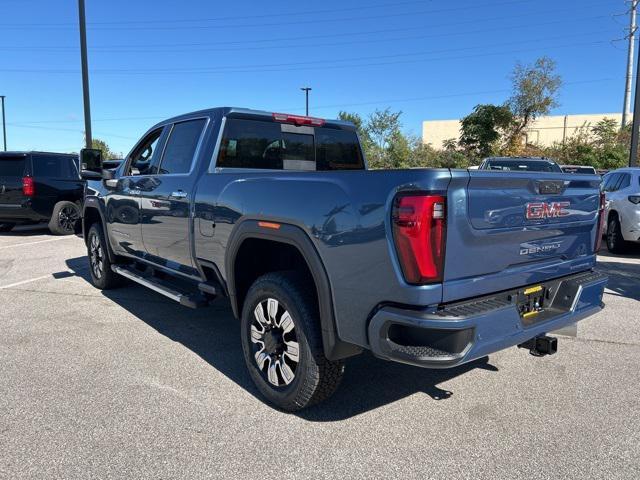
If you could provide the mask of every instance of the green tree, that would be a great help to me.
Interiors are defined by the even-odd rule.
[[[552,109],[558,106],[557,93],[562,83],[560,76],[555,73],[556,67],[556,62],[547,57],[541,57],[531,65],[523,65],[518,63],[515,67],[511,76],[513,91],[511,97],[507,100],[506,105],[510,110],[514,118],[508,137],[509,148],[516,151],[522,143],[522,137],[526,129],[534,120],[540,116],[549,114]]]
[[[481,104],[475,106],[472,113],[463,118],[461,122],[461,133],[459,143],[462,148],[469,154],[475,157],[486,157],[496,152],[499,148],[504,134],[512,125],[514,121],[513,115],[508,107],[489,104]],[[445,151],[450,149],[445,146]]]
[[[92,141],[92,148],[101,150],[102,152],[103,159],[109,160],[110,159],[114,159],[121,158],[122,154],[117,153],[111,150],[107,143],[101,139],[93,138]]]

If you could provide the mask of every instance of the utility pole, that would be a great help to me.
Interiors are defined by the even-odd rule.
[[[309,87],[301,87],[301,90],[305,92],[305,96],[306,114],[307,117],[309,114],[309,91],[311,91],[313,89]]]
[[[84,0],[78,0],[79,14],[79,25],[80,37],[81,59],[82,77],[83,93],[84,113],[85,127],[85,142],[86,148],[92,148],[92,142],[91,121],[90,108],[89,85],[86,34],[85,7]]]
[[[3,144],[4,150],[6,153],[7,149],[6,132],[5,111],[5,96],[1,94],[0,99],[1,97],[2,109],[2,117],[3,137]]]
[[[633,118],[631,136],[631,144],[629,162],[629,167],[634,167],[637,165],[638,147],[640,128],[640,80],[640,58],[636,60],[637,65],[636,80]]]
[[[630,13],[630,23],[628,36],[627,68],[622,118],[622,127],[627,125],[631,113],[630,109],[631,105],[631,92],[633,77],[633,64],[635,43],[636,23],[636,17],[637,7],[640,0],[631,0]]]

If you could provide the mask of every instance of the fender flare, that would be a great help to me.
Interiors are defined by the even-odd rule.
[[[266,229],[258,225],[258,220],[247,219],[239,223],[230,235],[225,254],[226,283],[233,312],[236,318],[240,318],[241,312],[239,311],[235,285],[235,263],[238,251],[243,242],[248,239],[263,239],[290,245],[298,249],[305,261],[313,277],[317,290],[323,346],[325,355],[328,359],[334,361],[356,355],[362,351],[361,347],[340,340],[337,333],[330,281],[321,258],[308,235],[299,226],[277,222],[281,225],[279,229]]]
[[[86,223],[86,213],[89,209],[97,211],[101,222],[103,233],[107,246],[107,251],[110,262],[115,263],[116,260],[115,255],[111,247],[107,230],[104,212],[101,203],[97,197],[86,197],[83,203],[82,212],[82,226],[83,238],[86,245],[88,231]]]

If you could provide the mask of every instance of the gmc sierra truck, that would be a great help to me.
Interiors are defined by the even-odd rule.
[[[127,278],[191,308],[206,306],[218,295],[226,296],[241,325],[241,345],[251,378],[268,402],[290,412],[321,401],[333,394],[343,375],[345,359],[368,349],[379,358],[430,368],[451,368],[511,346],[520,346],[539,356],[556,352],[558,339],[546,335],[600,311],[607,278],[594,270],[602,231],[603,205],[598,176],[546,172],[437,169],[368,170],[354,126],[347,122],[235,108],[213,108],[169,119],[151,127],[116,170],[101,169],[96,151],[82,151],[86,182],[83,227],[93,285],[101,289],[115,288]]]

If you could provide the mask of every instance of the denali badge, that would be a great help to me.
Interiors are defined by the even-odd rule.
[[[571,214],[565,209],[570,206],[570,202],[535,202],[526,204],[526,210],[525,215],[527,220],[539,220],[548,218],[563,217]]]
[[[562,241],[555,241],[550,243],[542,244],[534,244],[524,243],[520,245],[520,255],[528,255],[533,254],[546,253],[554,251],[560,248]]]

